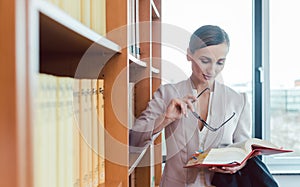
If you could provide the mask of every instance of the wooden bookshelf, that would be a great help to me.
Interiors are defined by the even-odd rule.
[[[0,151],[1,155],[0,162],[7,169],[0,172],[1,186],[18,187],[16,186],[35,187],[47,184],[54,186],[72,186],[76,187],[93,186],[128,186],[133,184],[129,177],[135,178],[134,186],[153,186],[154,179],[160,178],[161,171],[155,169],[153,162],[156,152],[153,143],[139,153],[131,155],[128,144],[130,110],[129,105],[129,85],[133,86],[134,92],[134,115],[138,116],[145,108],[153,93],[159,86],[161,73],[160,64],[153,57],[154,53],[159,59],[159,47],[151,43],[153,33],[160,33],[159,28],[151,27],[153,20],[160,20],[161,14],[158,1],[146,0],[132,0],[138,3],[138,8],[134,13],[137,17],[137,22],[147,22],[148,26],[138,29],[136,33],[140,33],[142,39],[135,40],[142,53],[133,55],[129,51],[127,26],[129,9],[127,1],[121,0],[107,0],[100,5],[97,1],[92,0],[85,5],[84,0],[26,0],[24,1],[1,1],[0,12],[0,19],[4,26],[0,28],[1,48],[0,52],[1,68],[1,84],[6,91],[1,96],[1,124],[0,137],[1,143]],[[100,14],[95,7],[91,8],[91,4],[101,6],[101,10],[105,11],[105,16],[97,21]],[[96,115],[102,115],[97,122]],[[90,7],[90,14],[87,7]]]
[[[40,72],[60,76],[66,76],[80,78],[97,78],[101,71],[101,70],[113,55],[120,53],[121,47],[115,43],[100,35],[59,8],[46,1],[36,1],[39,14],[40,58]]]

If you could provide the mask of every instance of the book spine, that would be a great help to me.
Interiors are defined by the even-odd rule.
[[[73,177],[75,172],[74,161],[75,157],[74,153],[75,146],[77,146],[73,140],[73,133],[74,129],[73,124],[73,91],[74,79],[66,77],[62,78],[64,83],[64,88],[65,92],[64,93],[65,113],[64,117],[65,131],[65,146],[66,148],[64,156],[65,166],[64,170],[66,178],[65,186],[73,186],[74,177],[73,179]],[[74,155],[74,156],[70,157],[70,155]]]
[[[49,172],[49,176],[48,184],[51,186],[58,186],[58,178],[57,174],[58,166],[58,152],[57,148],[58,140],[58,133],[57,112],[57,82],[56,77],[52,76],[49,76],[49,98],[49,109],[47,114],[45,115],[49,115],[49,131],[47,143],[49,143],[45,146],[48,147],[48,160],[45,162],[48,164],[47,167]]]
[[[82,147],[81,154],[82,155],[81,164],[82,180],[81,178],[82,184],[83,186],[92,184],[92,159],[91,138],[91,97],[90,93],[91,87],[91,83],[89,79],[81,79],[81,93],[80,97],[81,109],[81,115],[80,119],[81,119],[80,125],[81,139],[81,143]]]
[[[48,171],[49,171],[47,167],[47,162],[45,162],[48,158],[47,159],[48,153],[48,147],[44,145],[48,145],[48,128],[49,124],[45,120],[47,116],[45,115],[48,109],[48,103],[46,99],[44,98],[48,98],[49,91],[47,83],[47,76],[43,74],[39,74],[38,80],[39,82],[37,100],[37,105],[35,105],[39,108],[36,110],[36,116],[34,124],[33,133],[33,143],[34,150],[33,148],[34,159],[36,164],[34,166],[34,179],[34,184],[37,186],[43,186],[43,183],[47,183],[49,178],[46,176],[49,176]]]
[[[81,17],[80,19],[83,24],[90,28],[91,28],[91,1],[89,0],[81,0]]]
[[[90,9],[91,15],[91,28],[96,32],[103,36],[107,35],[106,34],[106,1],[104,0],[91,0],[91,11]]]
[[[91,185],[97,187],[99,181],[98,176],[99,176],[98,173],[99,162],[98,158],[99,154],[98,145],[98,138],[99,134],[98,129],[98,116],[97,118],[98,112],[97,91],[97,81],[96,79],[92,79],[91,81],[91,85],[92,103],[91,107],[92,111],[92,150],[93,148],[92,157],[92,178],[93,184]]]
[[[60,78],[56,77],[56,98],[57,96],[56,102],[57,108],[56,106],[57,126],[57,131],[56,129],[57,135],[57,187],[61,187],[65,185],[65,178],[66,178],[64,169],[65,167],[64,155],[66,147],[65,146],[65,125],[63,122],[65,110],[64,112],[64,109],[63,97],[64,93],[63,82]]]
[[[134,123],[135,119],[135,94],[134,96],[135,92],[134,91],[135,87],[135,83],[129,83],[129,118],[128,129],[131,129]]]
[[[79,0],[60,0],[60,2],[58,3],[61,9],[65,11],[68,14],[77,20],[80,21],[81,13],[81,1]]]
[[[74,170],[73,175],[73,187],[80,187],[81,171],[80,163],[81,159],[81,147],[80,126],[80,107],[81,109],[80,102],[80,80],[78,79],[74,79],[73,92],[73,112],[74,110],[73,121],[73,147],[74,147],[73,152],[74,157],[73,162],[73,166]]]
[[[97,93],[98,99],[97,97],[98,105],[97,103],[98,109],[98,118],[99,122],[98,129],[99,134],[98,139],[99,144],[98,145],[99,155],[98,160],[99,158],[98,164],[99,162],[99,184],[104,184],[105,182],[105,133],[104,114],[104,100],[103,96],[104,92],[104,80],[100,79],[97,82],[98,86],[97,87]]]

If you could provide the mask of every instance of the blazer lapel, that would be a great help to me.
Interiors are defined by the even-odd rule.
[[[185,136],[177,140],[179,144],[184,146],[185,149],[182,150],[185,152],[193,152],[197,149],[198,145],[198,141],[194,139],[198,137],[196,132],[198,131],[197,119],[193,117],[193,115],[189,109],[188,112],[189,117],[187,118],[185,118],[185,117],[181,119],[181,124],[179,125],[181,130],[182,136]],[[189,80],[188,78],[179,90],[181,94],[181,97],[183,97],[187,95],[187,94],[191,94],[196,95],[197,93],[195,89],[195,94],[192,88],[191,82],[190,78]]]
[[[216,81],[215,80],[214,90],[214,94],[211,105],[210,116],[210,120],[209,125],[210,125],[215,128],[219,127],[225,120],[225,111],[226,113],[225,106],[225,93],[226,95],[225,87]],[[222,138],[224,132],[224,128],[223,127],[218,130],[214,132],[212,131],[208,131],[207,138],[205,142],[204,147],[205,150],[211,147],[218,145]]]
[[[193,115],[191,111],[189,109],[188,112],[189,118],[186,118],[187,122],[186,125],[192,126],[188,128],[185,128],[186,140],[186,142],[190,142],[190,141],[195,134],[195,132],[198,132],[198,122],[197,118],[193,117]],[[197,95],[197,93],[196,89],[193,89],[192,84],[190,79],[187,80],[190,81],[186,84],[188,88],[186,89],[189,90],[189,94],[191,94],[195,96]],[[192,142],[195,143],[195,141]],[[193,151],[195,151],[194,149]]]

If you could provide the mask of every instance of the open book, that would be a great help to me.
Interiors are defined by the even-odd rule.
[[[281,153],[292,152],[292,150],[283,149],[265,140],[255,138],[251,138],[246,141],[238,143],[233,144],[223,148],[213,148],[206,152],[201,153],[197,152],[193,156],[188,162],[184,168],[193,167],[201,167],[222,166],[232,166],[239,165],[243,163],[257,153],[264,155],[268,155]]]

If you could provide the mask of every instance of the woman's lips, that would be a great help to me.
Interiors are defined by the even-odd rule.
[[[207,80],[209,80],[213,78],[213,76],[203,74],[204,78]]]

